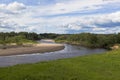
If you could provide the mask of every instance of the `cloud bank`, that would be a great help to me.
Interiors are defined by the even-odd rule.
[[[85,1],[77,0],[60,0],[62,1],[56,0],[51,0],[51,4],[49,4],[49,0],[45,0],[41,2],[40,1],[35,5],[32,4],[32,3],[28,5],[29,4],[24,3],[24,0],[21,0],[22,2],[17,1],[8,3],[0,3],[0,32],[7,32],[14,31],[18,32],[23,31],[33,32],[42,33],[79,33],[83,32],[100,33],[116,33],[120,32],[120,4],[119,6],[120,2],[119,0],[83,0]]]

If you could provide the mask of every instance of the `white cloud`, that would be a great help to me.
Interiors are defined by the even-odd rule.
[[[112,32],[115,32],[115,30],[119,33],[120,29],[117,27],[114,31],[112,28],[108,29],[109,26],[107,26],[103,28],[103,26],[99,26],[98,24],[104,24],[113,22],[114,23],[120,22],[120,11],[111,13],[103,14],[86,15],[80,16],[63,16],[59,14],[73,13],[76,12],[89,11],[99,9],[103,7],[101,6],[110,3],[115,3],[120,2],[119,0],[110,0],[106,1],[100,0],[83,0],[85,1],[78,0],[74,0],[76,1],[71,0],[71,1],[67,3],[67,4],[63,2],[54,4],[55,5],[43,6],[27,6],[21,3],[15,2],[8,4],[0,4],[0,16],[1,20],[0,25],[0,31],[7,31],[12,30],[17,31],[34,31],[40,33],[49,32],[62,33],[66,33],[67,30],[75,30],[79,31],[85,28],[86,29],[91,30],[94,32],[101,31],[106,33],[106,30],[108,30]],[[10,11],[14,13],[19,12],[19,14],[7,14],[4,12],[9,11]],[[7,29],[7,27],[8,25],[9,29]],[[61,16],[56,16],[56,15],[60,15]],[[11,30],[10,29],[11,27]]]
[[[107,28],[96,27],[97,26],[93,27],[93,31],[105,31],[106,29]]]
[[[26,7],[23,3],[13,2],[14,3],[6,4],[0,4],[0,12],[5,14],[12,13],[18,13],[23,10],[27,8]]]
[[[35,10],[34,11],[40,15],[42,16],[49,15],[47,16],[51,15],[55,15],[69,13],[79,12],[88,11],[99,9],[103,7],[103,5],[110,4],[111,3],[116,4],[114,3],[119,3],[120,1],[118,0],[71,0],[69,1],[66,3],[65,4],[66,0],[64,3],[64,1],[60,3],[60,2],[57,3],[53,5],[47,6],[42,6],[44,7],[38,6],[34,7]]]
[[[50,18],[50,19],[47,18],[45,19],[45,18],[33,18],[31,17],[31,14],[29,14],[29,15],[25,14],[24,15],[23,14],[16,17],[16,16],[13,17],[13,16],[9,16],[9,18],[4,19],[4,22],[6,22],[6,24],[12,25],[11,27],[15,27],[13,26],[13,23],[18,25],[17,26],[18,28],[16,28],[17,29],[17,31],[20,31],[21,30],[22,31],[22,28],[19,28],[20,26],[29,26],[25,28],[25,30],[28,30],[28,31],[37,31],[39,33],[39,32],[52,32],[52,31],[50,31],[50,29],[55,29],[56,31],[53,32],[57,32],[57,29],[59,30],[60,29],[64,30],[60,32],[65,33],[65,31],[70,29],[70,30],[81,30],[87,26],[87,27],[92,28],[93,31],[104,31],[105,32],[106,28],[103,28],[102,26],[99,26],[95,24],[105,24],[105,23],[108,23],[108,24],[111,23],[111,20],[112,22],[120,22],[119,20],[120,20],[119,14],[120,15],[120,12],[116,12],[111,14],[103,14],[103,15],[91,15],[91,16],[88,16],[86,17],[86,16],[83,16],[83,17],[54,17],[54,18]],[[51,28],[50,29],[47,29],[48,27],[51,26]],[[109,33],[111,29],[113,28],[114,26],[112,28],[110,28]],[[106,27],[109,27],[109,26],[106,26]],[[18,29],[20,29],[20,30],[18,30]],[[118,14],[116,15],[116,14]],[[2,23],[4,23],[2,22]],[[66,25],[68,25],[66,26]],[[23,29],[24,30],[24,28]],[[5,25],[5,24],[4,24]],[[63,31],[64,31],[64,32]]]
[[[117,26],[113,28],[108,28],[104,31],[102,32],[105,33],[109,34],[112,33],[119,33],[120,31],[120,26]]]
[[[75,24],[68,24],[67,28],[70,29],[74,30],[78,30],[82,29],[82,27]]]
[[[22,3],[15,2],[8,4],[6,7],[6,9],[13,11],[15,10],[16,11],[25,9],[27,7]]]

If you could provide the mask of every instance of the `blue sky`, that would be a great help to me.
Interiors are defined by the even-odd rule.
[[[120,0],[0,0],[0,32],[8,32],[13,31],[17,32],[24,31],[42,33],[61,33],[59,34],[66,33],[79,33],[83,32],[100,33],[100,34],[103,33],[109,34],[110,33],[116,33],[120,32]]]
[[[53,0],[1,0],[0,3],[8,4],[16,1],[20,3],[22,3],[26,5],[30,5],[34,6],[39,5],[48,5],[53,4],[57,1]]]

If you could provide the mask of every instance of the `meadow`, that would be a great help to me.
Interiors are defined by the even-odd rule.
[[[120,69],[120,49],[117,50],[109,51],[102,54],[98,54],[88,55],[72,58],[66,59],[57,60],[53,61],[43,62],[32,64],[27,64],[17,65],[9,67],[0,68],[0,80],[120,80],[120,75],[119,77]]]

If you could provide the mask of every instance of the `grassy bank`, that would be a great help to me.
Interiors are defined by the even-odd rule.
[[[0,80],[120,80],[119,74],[120,72],[120,48],[119,50],[115,50],[107,52],[103,54],[98,54],[83,56],[74,58],[58,60],[54,61],[45,62],[33,64],[17,65],[12,67],[0,68]]]

